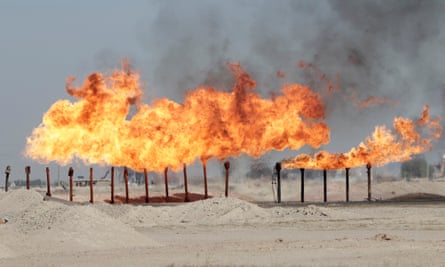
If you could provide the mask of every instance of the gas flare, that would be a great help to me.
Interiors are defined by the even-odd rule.
[[[150,105],[141,102],[143,93],[139,81],[139,75],[131,70],[127,65],[109,75],[94,73],[89,76],[80,88],[72,87],[73,78],[68,78],[66,89],[68,94],[78,99],[75,103],[68,100],[60,100],[53,104],[43,117],[42,122],[27,139],[25,155],[31,158],[45,163],[54,161],[62,165],[70,164],[75,158],[83,160],[85,164],[94,164],[124,166],[141,171],[145,168],[162,172],[166,167],[177,169],[186,164],[192,163],[198,158],[204,163],[210,158],[214,157],[220,159],[239,155],[243,153],[257,157],[271,150],[298,149],[307,144],[315,148],[329,142],[329,128],[323,120],[325,116],[325,108],[318,94],[313,92],[309,87],[297,84],[286,84],[281,89],[281,94],[269,99],[262,98],[255,92],[256,82],[243,69],[239,64],[227,64],[236,79],[232,92],[224,92],[212,87],[199,87],[188,93],[182,104],[164,98],[156,100]]]
[[[420,118],[415,122],[410,119],[399,117],[395,118],[393,122],[394,131],[382,126],[377,126],[372,135],[366,138],[365,142],[360,144],[346,153],[330,153],[326,151],[321,151],[317,153],[312,157],[306,154],[299,155],[294,158],[285,160],[282,163],[283,168],[291,169],[296,168],[323,169],[330,169],[351,168],[370,164],[373,166],[380,166],[390,162],[401,162],[410,160],[412,155],[419,154],[431,149],[431,142],[435,139],[439,139],[442,133],[442,128],[440,124],[440,117],[431,118],[429,114],[429,107],[425,106]],[[423,133],[426,137],[421,137]]]

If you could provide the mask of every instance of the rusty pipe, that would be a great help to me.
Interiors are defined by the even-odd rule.
[[[47,191],[46,195],[49,196],[51,196],[50,181],[50,171],[49,167],[46,167],[46,171],[47,183]]]
[[[300,168],[301,178],[301,201],[303,204],[304,200],[304,178],[305,170],[304,168]]]
[[[164,175],[165,185],[165,189],[166,201],[167,203],[169,198],[168,185],[168,168],[167,166],[164,170]]]
[[[188,190],[187,172],[187,168],[185,162],[183,165],[184,184],[185,196],[184,201],[187,202],[189,201]]]
[[[228,197],[228,193],[229,181],[229,173],[230,163],[231,162],[227,161],[224,163],[225,171],[226,169],[225,175],[226,173],[225,184],[225,197]]]
[[[74,171],[72,167],[70,167],[68,172],[69,180],[70,191],[69,192],[69,199],[72,203],[73,199],[73,179]]]
[[[325,168],[323,171],[323,201],[326,202],[327,202],[327,171]]]
[[[90,184],[89,182],[90,188],[90,203],[94,203],[94,199],[93,186],[94,181],[92,180],[94,179],[93,176],[93,168],[90,167]]]
[[[277,203],[281,203],[281,164],[282,163],[278,162],[275,164],[275,168],[277,176]]]
[[[149,195],[148,180],[148,175],[147,170],[148,169],[144,168],[144,173],[145,189],[145,202],[148,203],[149,201]]]
[[[30,166],[26,166],[25,168],[26,178],[26,187],[28,191],[30,188],[30,178],[31,168]]]
[[[111,169],[111,204],[114,204],[114,180],[115,176],[114,178],[115,173],[114,170],[114,166],[112,166]]]
[[[368,201],[371,201],[371,164],[368,163],[366,167],[367,167],[367,175],[368,191]]]
[[[203,167],[204,183],[204,198],[207,199],[208,197],[208,192],[207,177],[206,162],[203,162]]]
[[[128,184],[128,168],[126,167],[124,167],[124,173],[125,189],[125,195],[126,203],[129,203],[129,199]]]

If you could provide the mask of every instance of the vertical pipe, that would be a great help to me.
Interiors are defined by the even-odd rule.
[[[301,176],[301,201],[303,204],[304,200],[304,176],[305,170],[304,168],[300,168]]]
[[[350,168],[345,168],[346,174],[346,202],[349,202],[349,172]]]
[[[275,166],[276,171],[277,175],[277,202],[280,203],[281,203],[281,163],[279,162],[277,162]]]
[[[73,177],[74,171],[72,167],[70,167],[69,170],[68,174],[69,178],[69,185],[70,189],[69,194],[69,199],[72,203],[73,199]]]
[[[6,167],[5,174],[5,192],[8,192],[9,177],[11,170],[11,169],[9,165]]]
[[[128,184],[128,171],[127,167],[124,167],[124,173],[125,189],[125,195],[126,203],[129,203],[129,199]]]
[[[94,203],[93,185],[93,169],[94,168],[90,167],[90,178],[89,176],[90,180],[89,182],[90,188],[90,203]]]
[[[166,167],[164,171],[165,188],[166,202],[168,202],[169,195],[168,188],[168,167]]]
[[[227,160],[224,164],[224,166],[226,171],[225,188],[225,197],[228,197],[228,193],[229,181],[229,174],[230,162],[228,161]]]
[[[183,166],[184,182],[185,197],[184,201],[187,202],[189,201],[188,191],[188,187],[187,174],[186,164],[184,162]]]
[[[114,204],[114,177],[115,179],[114,174],[115,174],[114,170],[114,166],[112,166],[111,169],[111,204]]]
[[[145,202],[148,203],[149,201],[149,197],[148,182],[148,174],[146,169],[144,167],[144,172],[145,188]]]
[[[51,196],[50,183],[50,171],[49,167],[46,167],[47,184],[47,191],[46,195],[49,196]]]
[[[324,202],[327,202],[327,172],[325,168],[323,171],[323,198]]]
[[[30,166],[26,166],[25,170],[26,176],[26,189],[29,190],[30,188],[30,174],[31,170]]]
[[[207,181],[207,177],[206,162],[203,162],[203,166],[204,182],[204,198],[207,199],[208,197],[208,190]]]
[[[9,178],[9,173],[5,173],[5,192],[8,192],[8,186],[9,180],[8,182]]]
[[[368,201],[371,201],[371,165],[369,162],[366,166],[367,170],[367,174],[368,190]]]

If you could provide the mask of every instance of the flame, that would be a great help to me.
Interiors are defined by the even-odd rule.
[[[431,118],[429,114],[429,107],[425,106],[420,118],[415,122],[410,119],[399,117],[395,118],[393,124],[394,130],[392,131],[384,126],[377,126],[371,136],[366,138],[365,142],[360,144],[346,153],[330,153],[326,151],[319,152],[313,157],[303,154],[291,159],[284,160],[282,163],[283,168],[291,169],[296,168],[323,169],[332,169],[349,168],[361,166],[368,164],[375,166],[380,166],[390,162],[400,162],[410,160],[413,155],[422,153],[432,149],[431,141],[434,139],[439,139],[442,133],[442,129],[439,117]],[[422,137],[423,132],[427,137]]]
[[[378,105],[379,104],[387,104],[393,106],[394,106],[398,103],[396,102],[388,99],[382,98],[378,98],[374,96],[370,96],[372,97],[369,97],[365,100],[357,103],[358,107],[362,109],[365,108]]]
[[[364,100],[360,100],[355,92],[347,96],[345,96],[345,99],[351,100],[353,104],[360,109],[368,108],[373,107],[380,105],[397,106],[399,102],[384,98],[379,98],[375,96],[371,96],[367,98]]]
[[[68,94],[78,99],[75,103],[68,100],[60,100],[53,104],[43,117],[42,122],[27,139],[25,156],[45,163],[54,161],[62,165],[70,164],[75,158],[83,160],[85,164],[94,164],[124,166],[140,171],[145,168],[162,172],[166,167],[177,169],[184,163],[191,164],[198,158],[204,162],[213,157],[222,159],[244,153],[256,157],[260,156],[269,150],[297,149],[307,144],[315,148],[329,142],[329,128],[323,120],[325,116],[325,108],[319,96],[308,87],[297,84],[286,84],[281,89],[281,94],[269,99],[262,98],[255,92],[256,82],[243,69],[239,64],[227,64],[236,79],[232,92],[223,92],[211,87],[199,87],[188,93],[182,104],[164,98],[156,100],[150,105],[141,102],[143,94],[139,80],[139,75],[124,64],[123,68],[106,75],[99,73],[91,73],[80,88],[71,87],[75,78],[68,77],[66,89]]]

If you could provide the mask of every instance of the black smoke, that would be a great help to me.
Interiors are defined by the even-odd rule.
[[[315,90],[320,90],[316,78],[297,66],[300,60],[313,64],[329,78],[339,77],[340,93],[326,99],[329,116],[328,121],[332,129],[332,145],[328,145],[328,149],[343,151],[357,144],[373,131],[376,124],[390,124],[395,115],[412,116],[420,114],[423,104],[432,105],[432,113],[442,113],[441,90],[445,87],[442,48],[445,41],[445,35],[442,30],[445,25],[445,1],[393,0],[361,0],[297,1],[293,0],[261,1],[236,0],[220,1],[195,0],[185,1],[155,1],[155,16],[141,20],[139,27],[139,39],[147,57],[139,60],[139,68],[144,70],[144,76],[154,97],[166,96],[180,102],[187,91],[201,85],[215,86],[223,90],[230,90],[233,80],[225,64],[229,62],[240,62],[258,83],[258,90],[263,94],[278,90],[282,82],[297,82],[313,85]],[[396,106],[384,104],[375,108],[358,109],[351,100],[343,95],[354,95],[359,100],[364,100],[371,96],[388,99],[397,102]],[[287,74],[284,79],[276,76],[278,69]]]

